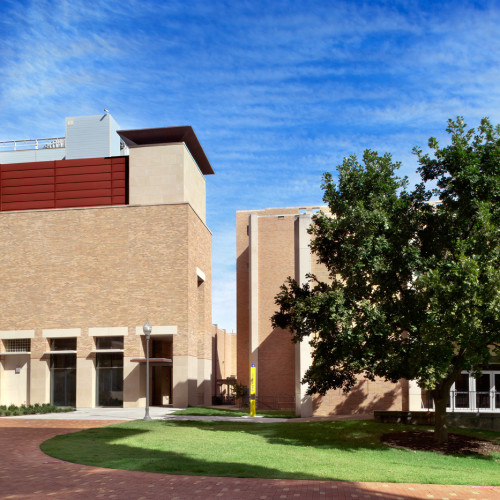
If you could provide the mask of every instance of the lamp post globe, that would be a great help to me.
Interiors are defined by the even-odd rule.
[[[147,319],[143,327],[143,331],[146,339],[146,402],[145,415],[143,420],[151,420],[149,413],[149,354],[149,344],[152,328]]]

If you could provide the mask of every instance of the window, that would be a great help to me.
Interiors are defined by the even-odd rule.
[[[459,378],[452,386],[447,406],[448,411],[457,412],[483,411],[488,412],[496,412],[500,411],[500,371],[494,370],[485,370],[480,376],[476,378],[467,373],[462,373]],[[435,409],[430,392],[421,389],[421,408],[431,410]]]
[[[77,338],[55,338],[50,340],[50,351],[76,351],[77,343]]]
[[[455,383],[455,387],[453,392],[455,400],[454,407],[460,409],[465,408],[469,408],[469,374],[461,374],[459,378]]]
[[[480,376],[476,378],[466,373],[462,373],[456,383],[452,386],[451,393],[451,398],[453,406],[452,411],[500,411],[500,371],[484,370]]]
[[[493,382],[494,379],[488,374],[483,374],[478,378],[476,380],[476,408],[481,409],[489,409],[491,405],[490,399]]]
[[[4,345],[6,353],[7,352],[13,353],[17,352],[21,353],[26,352],[30,352],[30,339],[9,339],[4,341]]]
[[[96,347],[98,350],[111,349],[123,349],[124,343],[123,337],[96,337]]]

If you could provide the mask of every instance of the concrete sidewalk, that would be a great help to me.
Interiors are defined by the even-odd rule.
[[[125,421],[143,419],[145,414],[145,408],[83,408],[70,412],[54,413],[46,414],[21,416],[1,417],[7,419],[66,420],[99,421],[109,421],[114,420]],[[215,416],[211,417],[201,416],[179,415],[173,415],[174,412],[180,410],[180,408],[150,407],[149,413],[151,418],[155,420],[192,420],[196,421],[205,420],[210,420],[263,423],[285,422],[291,419],[242,416],[229,417],[223,416]]]

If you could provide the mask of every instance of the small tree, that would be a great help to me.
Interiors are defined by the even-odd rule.
[[[242,383],[235,380],[231,384],[231,386],[235,400],[235,401],[239,401],[239,407],[244,406],[248,404],[247,400],[249,392],[248,387]]]
[[[329,272],[329,282],[322,282],[310,275],[311,283],[301,287],[290,277],[275,300],[280,309],[272,318],[275,326],[290,329],[295,343],[312,335],[313,361],[303,380],[309,384],[309,394],[324,394],[330,389],[350,390],[360,374],[371,380],[381,377],[394,382],[402,378],[416,380],[421,387],[430,391],[435,404],[435,439],[439,442],[447,440],[446,407],[450,389],[463,370],[477,375],[500,349],[500,126],[494,127],[484,118],[477,132],[467,129],[462,118],[447,122],[452,144],[441,148],[433,137],[428,141],[434,157],[416,149],[422,183],[409,192],[406,179],[400,179],[395,174],[399,166],[388,153],[382,156],[366,150],[361,164],[354,155],[346,159],[339,167],[338,186],[329,173],[324,175],[324,199],[332,215],[320,213],[313,217],[311,249]],[[431,180],[436,187],[430,191],[425,185]],[[440,202],[429,202],[434,195]]]

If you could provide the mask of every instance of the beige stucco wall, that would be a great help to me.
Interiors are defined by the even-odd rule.
[[[50,402],[50,374],[48,357],[44,357],[39,359],[32,357],[30,361],[30,387],[29,404],[41,404]]]
[[[95,359],[90,359],[81,357],[77,357],[77,361],[76,372],[77,376],[76,385],[77,390],[76,395],[76,407],[83,408],[94,407],[96,403],[96,378]]]
[[[204,222],[206,219],[206,183],[205,178],[191,154],[185,145],[183,158],[184,160],[184,200],[190,203],[194,210]]]
[[[14,404],[16,405],[29,404],[30,363],[29,355],[24,354],[18,355],[4,355],[0,360],[0,405],[7,405]]]
[[[145,376],[146,372],[145,366],[136,362],[132,362],[130,357],[124,356],[123,365],[123,374],[124,378],[123,387],[123,407],[145,407],[146,382]]]
[[[189,202],[203,222],[206,217],[206,193],[205,178],[184,143],[153,145],[131,147],[129,155],[129,204],[136,205]]]

